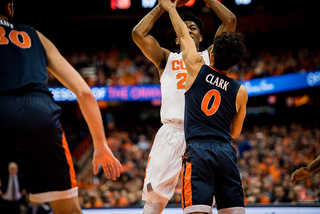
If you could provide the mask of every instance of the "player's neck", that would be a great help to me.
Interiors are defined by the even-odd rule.
[[[215,67],[213,66],[215,65],[210,66],[217,72],[224,75],[228,75],[229,71],[230,70],[222,70],[218,69]]]
[[[5,15],[0,15],[0,19],[2,19],[8,21],[9,20],[8,17],[4,16]]]

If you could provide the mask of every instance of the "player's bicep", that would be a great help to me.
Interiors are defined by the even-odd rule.
[[[199,62],[202,58],[199,54],[196,47],[194,42],[192,38],[189,35],[182,38],[180,38],[180,45],[183,59],[187,67],[187,63],[189,65],[193,65]]]
[[[204,61],[200,54],[196,51],[195,50],[191,50],[182,53],[183,60],[187,68],[187,69],[188,73],[193,70],[192,67],[198,64],[200,64],[202,65]],[[191,70],[189,69],[188,68],[191,68]]]
[[[187,68],[189,74],[189,71],[188,67],[191,68],[195,65],[199,63],[202,63],[203,59],[199,53],[198,52],[194,42],[189,35],[186,38],[180,39],[181,45],[182,56]],[[192,70],[192,69],[190,70],[191,72]]]
[[[158,69],[161,69],[162,62],[165,60],[165,55],[162,48],[161,47],[157,41],[153,36],[149,35],[144,36],[136,34],[133,33],[133,40],[135,43],[140,49],[145,56],[152,62],[156,65]]]
[[[219,35],[223,32],[223,25],[220,25],[217,31],[216,32],[215,37]]]

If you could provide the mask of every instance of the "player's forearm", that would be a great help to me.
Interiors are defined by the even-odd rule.
[[[77,95],[77,99],[82,113],[87,123],[93,140],[94,146],[95,149],[100,146],[99,143],[105,142],[105,133],[102,121],[100,110],[94,97],[92,93],[89,88],[89,91],[85,90]]]
[[[79,105],[82,113],[89,127],[89,129],[95,144],[94,146],[97,147],[97,143],[101,142],[105,142],[105,135],[101,115],[100,110],[94,97],[88,85],[80,75],[67,61],[59,52],[52,42],[39,32],[37,32],[41,41],[45,48],[47,54],[48,62],[47,69],[66,87],[76,94]]]
[[[134,38],[140,36],[146,36],[150,30],[151,30],[154,25],[156,21],[165,11],[160,5],[157,5],[154,9],[147,14],[134,28],[132,32],[133,39]]]
[[[311,172],[315,171],[316,170],[320,167],[320,154],[315,160],[306,167],[306,169],[310,171]]]
[[[172,8],[168,10],[169,16],[172,23],[173,27],[180,42],[181,51],[185,50],[184,49],[184,39],[191,37],[189,35],[189,34],[188,30],[185,24],[178,13],[176,9],[177,8]]]
[[[234,25],[235,28],[236,24],[236,18],[234,14],[227,8],[222,4],[216,0],[204,0],[204,2],[210,6],[210,7],[220,19],[223,23],[225,25],[230,24]]]

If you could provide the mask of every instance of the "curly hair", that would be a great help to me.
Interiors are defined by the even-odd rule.
[[[187,11],[185,12],[180,15],[182,20],[185,21],[191,21],[195,23],[198,27],[200,31],[200,34],[204,28],[204,24],[202,20],[200,18],[193,14],[188,11]]]
[[[212,53],[214,57],[214,67],[220,70],[228,70],[233,66],[239,63],[243,57],[246,50],[246,48],[244,44],[244,35],[240,33],[236,33],[233,31],[228,32],[230,33],[224,32],[223,32],[219,35],[215,37],[213,45]]]

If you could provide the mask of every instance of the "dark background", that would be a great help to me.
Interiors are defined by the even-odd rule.
[[[44,1],[36,0],[32,1],[20,0],[15,0],[15,16],[14,21],[33,26],[54,42],[60,50],[75,48],[83,48],[89,51],[105,47],[107,48],[116,43],[117,46],[131,46],[135,47],[131,37],[131,32],[133,28],[152,8],[142,8],[140,0],[132,0],[130,9],[124,10],[110,10],[110,0],[98,0],[84,1],[66,0]],[[222,0],[222,3],[228,7],[237,17],[238,20],[237,31],[243,32],[248,31],[253,32],[260,31],[264,32],[268,30],[283,30],[290,29],[290,34],[278,35],[277,38],[270,38],[268,42],[274,42],[284,37],[283,41],[289,42],[293,42],[298,39],[303,40],[307,43],[312,42],[316,39],[320,30],[318,26],[320,19],[318,15],[316,1],[280,0],[252,0],[251,5],[236,5],[233,0]],[[204,35],[213,35],[221,22],[211,10],[205,7],[205,3],[201,0],[197,0],[194,6],[190,7],[185,6],[178,9],[179,13],[188,10],[203,18],[205,25]],[[154,30],[161,29],[167,29],[172,26],[169,19],[165,13],[156,23]],[[204,45],[209,45],[212,41],[208,40],[204,40]],[[161,44],[161,33],[157,39]],[[165,40],[168,40],[165,35]]]

